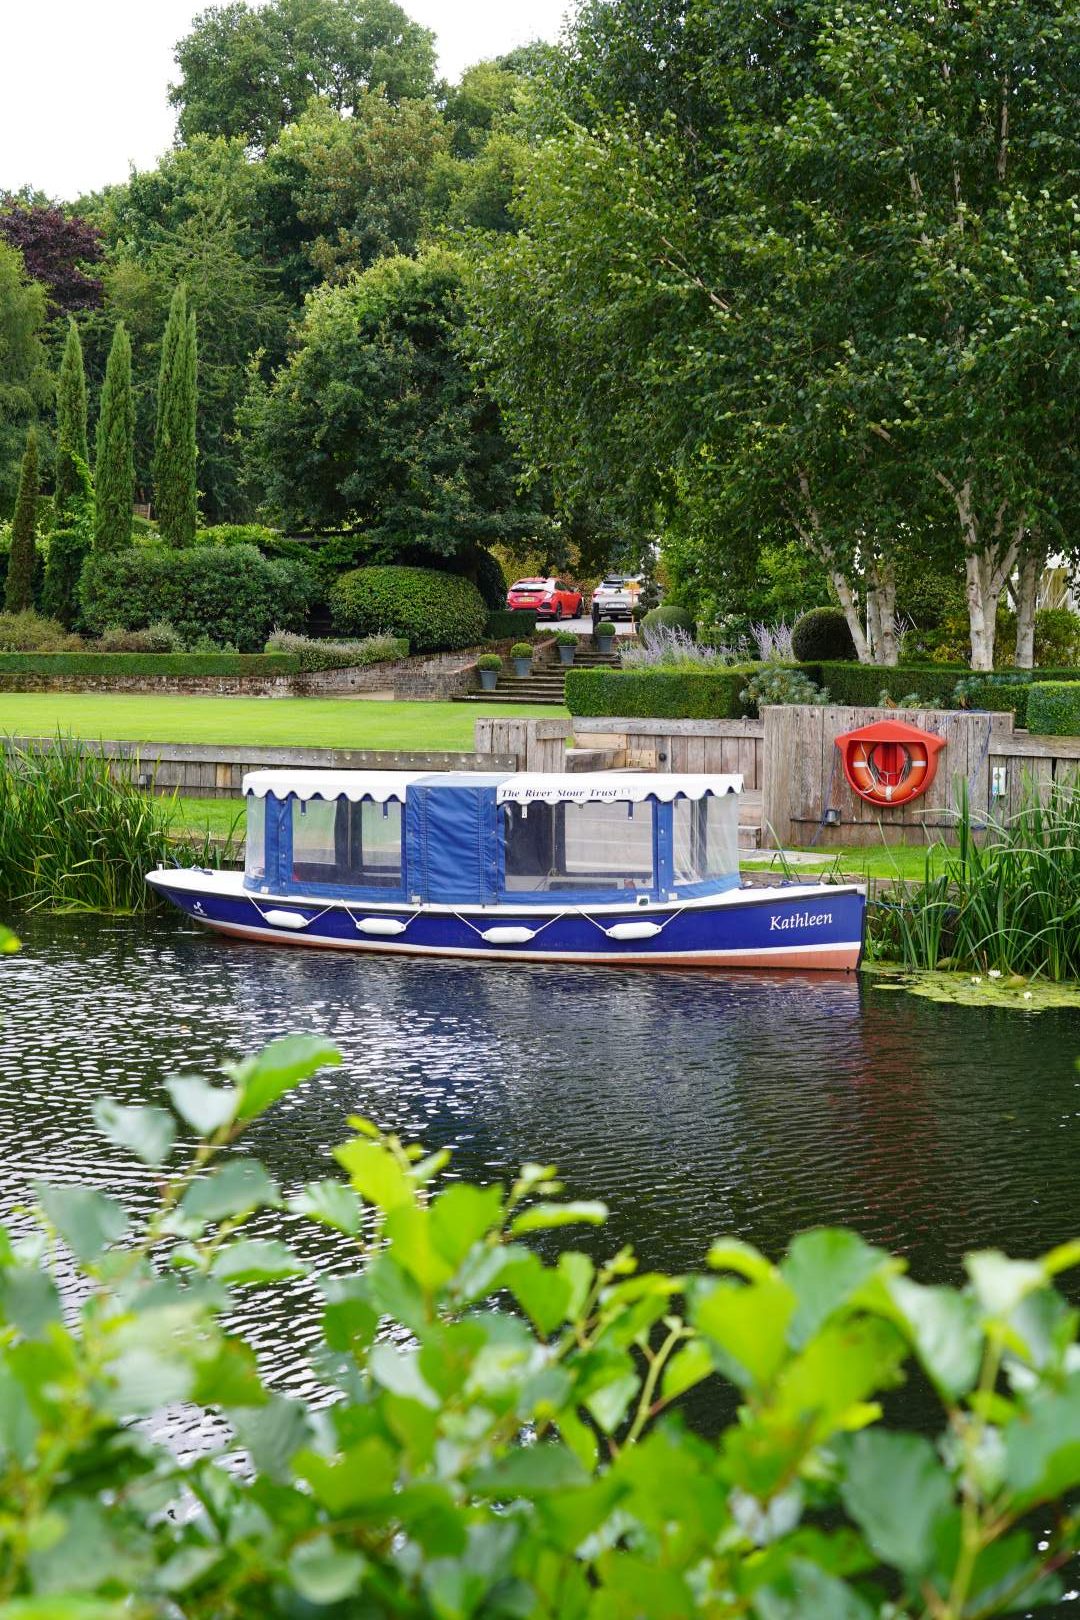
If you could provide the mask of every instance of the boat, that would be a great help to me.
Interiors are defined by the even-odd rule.
[[[738,851],[739,776],[640,772],[530,773],[311,771],[253,771],[242,780],[247,814],[245,869],[161,868],[148,873],[147,883],[192,918],[218,933],[248,940],[346,950],[525,961],[673,967],[856,969],[864,942],[865,892],[859,885],[806,882],[746,886],[740,878]]]

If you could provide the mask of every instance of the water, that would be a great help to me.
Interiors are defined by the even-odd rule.
[[[90,1100],[105,1091],[124,1101],[159,1099],[162,1078],[181,1069],[206,1072],[290,1029],[329,1035],[345,1054],[341,1068],[325,1070],[275,1110],[248,1139],[288,1189],[332,1169],[331,1148],[347,1134],[346,1117],[360,1112],[429,1146],[452,1146],[457,1172],[482,1180],[507,1176],[526,1157],[558,1164],[572,1196],[605,1198],[613,1213],[604,1236],[585,1235],[593,1248],[633,1243],[644,1263],[674,1270],[699,1264],[714,1236],[734,1232],[776,1256],[798,1229],[822,1223],[846,1224],[907,1257],[919,1280],[956,1282],[964,1250],[992,1244],[1028,1256],[1080,1232],[1075,1146],[1080,1095],[1080,1016],[1069,1010],[1032,1015],[935,1005],[852,978],[654,973],[352,956],[228,943],[177,924],[35,917],[20,923],[23,953],[0,961],[0,1214],[8,1218],[38,1176],[93,1181],[144,1209],[153,1201],[155,1175],[103,1142],[91,1125]],[[266,1315],[264,1296],[253,1296],[245,1324],[280,1383],[296,1392],[312,1388],[304,1363],[313,1312]]]

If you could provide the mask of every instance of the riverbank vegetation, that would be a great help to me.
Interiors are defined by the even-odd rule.
[[[93,748],[82,749],[58,737],[54,742],[18,748],[9,743],[0,753],[0,902],[14,910],[93,911],[114,914],[143,912],[156,902],[144,880],[147,870],[166,864],[220,865],[217,840],[207,832],[188,828],[178,837],[173,830],[175,809],[147,794],[137,781],[137,761],[108,761]]]
[[[360,1119],[334,1154],[340,1173],[288,1190],[237,1145],[265,1112],[338,1054],[317,1037],[289,1036],[226,1069],[225,1083],[185,1075],[165,1081],[167,1106],[96,1101],[94,1119],[111,1143],[161,1171],[161,1205],[138,1223],[119,1199],[87,1185],[37,1183],[36,1234],[0,1247],[0,1366],[12,1413],[0,1459],[0,1491],[14,1510],[0,1522],[0,1583],[12,1615],[163,1617],[176,1612],[257,1617],[350,1612],[455,1620],[615,1620],[645,1614],[780,1620],[994,1617],[1056,1602],[1080,1532],[1066,1501],[1080,1483],[1077,1320],[1054,1284],[1080,1257],[1076,1242],[1022,1263],[992,1251],[968,1256],[963,1287],[920,1286],[897,1260],[848,1231],[820,1230],[797,1236],[778,1265],[738,1238],[718,1238],[693,1276],[640,1272],[631,1252],[605,1245],[603,1203],[568,1198],[552,1167],[527,1163],[509,1185],[476,1186],[454,1178],[445,1151],[429,1155]],[[322,1253],[317,1326],[304,1337],[319,1385],[336,1397],[319,1410],[265,1382],[257,1352],[229,1315],[234,1298],[252,1288],[279,1298],[283,1325],[310,1294],[312,1240]],[[922,1381],[938,1415],[936,1439],[885,1427],[880,1401],[910,1374]],[[182,1459],[153,1420],[164,1402],[185,1403],[201,1443]],[[689,1427],[682,1410],[689,1395],[715,1418]],[[280,1235],[257,1235],[268,1211]],[[75,1274],[81,1305],[64,1298]]]

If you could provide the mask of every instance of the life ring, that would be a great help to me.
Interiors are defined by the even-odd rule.
[[[939,752],[945,747],[945,738],[903,722],[881,721],[838,736],[835,741],[841,756],[845,777],[853,791],[864,800],[878,807],[898,808],[926,792],[936,776]]]

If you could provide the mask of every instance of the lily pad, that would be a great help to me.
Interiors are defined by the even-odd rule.
[[[1064,1007],[1080,1009],[1080,985],[1052,983],[1037,979],[1026,980],[1017,975],[962,972],[922,971],[876,966],[867,969],[874,990],[903,991],[936,1002],[961,1006],[1002,1007],[1028,1014]]]

